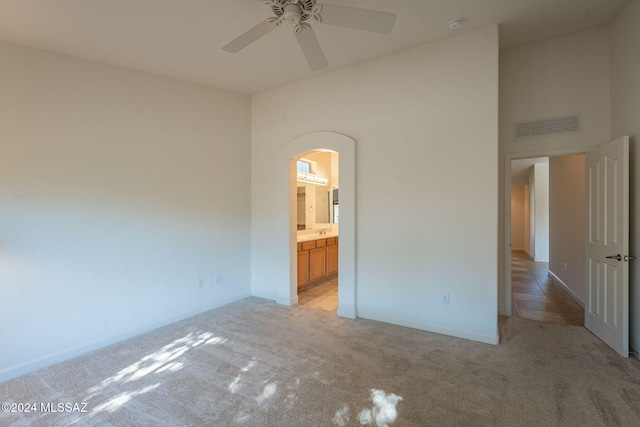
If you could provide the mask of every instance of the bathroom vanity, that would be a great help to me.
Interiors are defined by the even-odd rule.
[[[338,273],[338,236],[316,235],[303,235],[298,236],[297,247],[297,267],[298,289],[322,280]]]

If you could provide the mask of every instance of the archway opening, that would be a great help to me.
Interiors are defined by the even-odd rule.
[[[337,314],[342,317],[357,318],[356,305],[356,145],[352,138],[335,132],[315,132],[295,138],[283,146],[280,151],[283,166],[288,165],[287,181],[279,180],[279,186],[288,190],[289,209],[287,225],[288,231],[286,264],[280,264],[284,268],[280,271],[288,276],[289,280],[281,282],[278,289],[277,301],[283,305],[298,304],[297,233],[297,160],[309,153],[320,151],[331,151],[339,153],[338,164],[339,174],[339,223],[338,280],[339,284]]]
[[[299,305],[336,313],[338,308],[339,269],[339,154],[332,150],[320,149],[297,154],[293,159],[296,164],[296,241],[297,293]]]

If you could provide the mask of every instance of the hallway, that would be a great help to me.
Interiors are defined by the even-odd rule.
[[[548,263],[532,261],[524,252],[514,251],[511,258],[512,294],[512,316],[547,322],[580,326],[584,326],[584,309],[559,285],[548,275]]]

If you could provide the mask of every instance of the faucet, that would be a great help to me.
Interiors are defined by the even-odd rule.
[[[319,234],[322,235],[326,235],[327,233],[327,229],[321,229]]]

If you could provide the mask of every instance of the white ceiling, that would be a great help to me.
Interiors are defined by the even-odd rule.
[[[384,35],[317,23],[313,26],[330,66],[319,72],[311,72],[288,25],[278,28],[239,53],[231,54],[219,49],[225,44],[272,14],[269,7],[256,0],[0,0],[0,39],[37,48],[197,83],[249,94],[257,93],[429,42],[493,24],[500,24],[501,48],[507,48],[577,32],[609,24],[632,0],[327,0],[328,3],[392,12],[398,16],[392,34]],[[466,19],[463,27],[453,32],[447,26],[448,21],[459,17]]]

